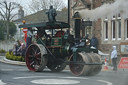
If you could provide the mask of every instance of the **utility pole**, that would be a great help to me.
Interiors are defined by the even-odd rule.
[[[70,25],[70,0],[68,0],[68,24]],[[69,31],[70,34],[70,28],[69,26],[68,32]]]
[[[70,0],[68,0],[68,24],[70,24]]]

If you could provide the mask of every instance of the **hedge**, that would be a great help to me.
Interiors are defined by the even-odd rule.
[[[6,53],[6,51],[4,49],[0,49],[0,53]]]
[[[25,61],[24,57],[20,56],[14,56],[12,52],[11,53],[7,52],[6,54],[6,58],[10,60],[18,61],[22,61],[25,62]]]

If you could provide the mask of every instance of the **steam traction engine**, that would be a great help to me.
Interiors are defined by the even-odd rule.
[[[65,29],[70,27],[69,24],[62,22],[57,21],[53,22],[46,22],[30,24],[25,24],[18,26],[21,28],[35,27],[38,29],[34,31],[38,32],[37,33],[36,43],[30,45],[26,51],[26,57],[25,55],[26,60],[26,64],[29,70],[37,72],[39,71],[43,71],[43,69],[47,66],[50,70],[55,72],[59,72],[65,69],[66,65],[69,65],[70,70],[73,74],[77,76],[86,75],[93,75],[98,74],[101,70],[102,66],[101,62],[100,57],[97,53],[98,53],[98,50],[97,49],[93,49],[88,46],[86,42],[86,39],[80,39],[80,21],[79,19],[75,19],[75,39],[73,35],[70,35],[68,31],[64,31]],[[51,35],[47,32],[45,31],[51,31]]]

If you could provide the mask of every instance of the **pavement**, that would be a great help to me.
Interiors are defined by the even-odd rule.
[[[0,56],[0,62],[13,65],[19,65],[26,66],[26,63],[25,62],[17,61],[9,60],[5,58],[7,57],[3,56]],[[108,66],[104,65],[102,65],[102,71],[114,71],[112,69],[114,68],[111,66],[106,65]],[[64,69],[69,70],[69,66],[67,65],[68,66]],[[124,71],[124,69],[118,69],[118,71]],[[125,71],[128,71],[128,69],[125,69]]]
[[[15,61],[6,59],[6,57],[4,56],[0,56],[0,62],[8,64],[17,65],[26,65],[26,63],[25,62]]]

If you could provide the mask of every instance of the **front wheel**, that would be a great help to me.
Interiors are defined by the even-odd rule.
[[[75,60],[73,64],[69,64],[70,71],[76,76],[82,76],[86,75],[87,76],[92,75],[96,75],[97,74],[101,71],[102,67],[102,65],[96,65],[94,64],[96,63],[101,63],[100,57],[101,56],[95,53],[89,53],[81,52],[79,53],[78,54],[78,55],[76,59],[76,62]],[[90,65],[78,64],[80,63],[84,63],[93,64],[95,65]],[[73,61],[73,57],[69,60],[72,61]]]

